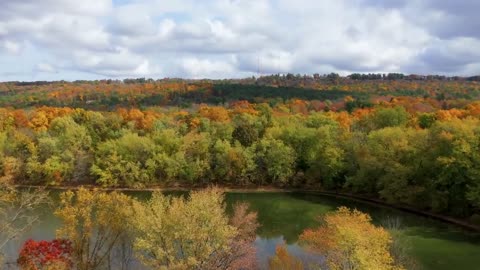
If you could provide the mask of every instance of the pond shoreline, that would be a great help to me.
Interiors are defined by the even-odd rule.
[[[296,193],[296,192],[308,194],[320,195],[332,197],[344,198],[374,205],[391,208],[418,215],[458,226],[471,231],[480,232],[480,226],[463,219],[460,219],[449,216],[433,213],[428,211],[420,210],[410,206],[397,204],[391,204],[382,200],[359,195],[341,192],[326,191],[319,189],[304,189],[267,187],[243,188],[219,186],[227,192],[236,193]],[[17,188],[44,188],[48,190],[75,190],[82,187],[87,188],[94,188],[105,191],[146,191],[150,192],[155,191],[187,191],[201,189],[205,187],[161,187],[139,188],[107,188],[90,185],[66,186],[47,186],[25,185],[13,185]]]

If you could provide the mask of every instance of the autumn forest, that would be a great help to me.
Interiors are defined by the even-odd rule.
[[[331,75],[318,77],[286,75],[227,81],[139,80],[112,81],[32,83],[1,83],[0,150],[2,179],[18,184],[33,185],[75,186],[81,184],[92,184],[104,187],[205,186],[213,184],[238,187],[266,186],[340,190],[381,198],[391,203],[400,203],[460,217],[469,217],[480,212],[480,160],[478,156],[480,104],[475,101],[480,92],[480,83],[474,81],[446,79],[379,79],[361,80]]]
[[[103,269],[112,251],[124,241],[131,243],[139,260],[153,269],[251,269],[237,266],[251,263],[251,249],[257,227],[256,213],[243,204],[236,204],[233,217],[227,218],[221,188],[251,189],[270,188],[285,190],[324,191],[355,195],[451,217],[471,223],[480,222],[480,78],[470,78],[392,74],[353,74],[345,78],[333,73],[326,75],[274,75],[255,78],[224,80],[138,79],[65,82],[0,82],[0,178],[8,203],[18,200],[12,187],[87,187],[140,189],[149,188],[208,188],[194,193],[187,199],[173,198],[156,192],[149,201],[138,201],[120,193],[81,190],[61,194],[61,203],[54,213],[65,222],[58,235],[69,242],[27,243],[21,256],[24,269],[43,269],[33,265],[42,265],[32,250],[56,249],[54,263],[70,266],[74,257],[77,269]],[[345,263],[360,266],[352,269],[411,269],[391,248],[393,239],[389,232],[371,224],[371,218],[366,214],[343,207],[325,217],[322,227],[304,230],[298,241],[312,252],[324,253],[329,269],[344,269]],[[85,226],[91,230],[94,222],[104,230],[86,232],[86,239],[97,233],[111,248],[104,254],[83,254],[90,251],[75,228]],[[270,269],[308,269],[282,246],[278,246],[274,257],[269,260]],[[377,248],[374,267],[364,260],[364,250],[357,250],[346,260],[341,241]],[[157,224],[163,224],[161,234],[167,238],[152,238],[149,230]],[[205,218],[210,222],[197,234],[188,234],[196,229]],[[95,222],[87,218],[96,208],[101,209]],[[342,230],[353,231],[354,239],[343,239]],[[176,232],[182,237],[175,239],[167,237],[179,226],[184,228]],[[378,240],[371,243],[361,236],[367,232]],[[160,211],[166,220],[149,219]],[[30,198],[33,204],[42,202],[42,198]],[[185,213],[196,213],[192,224],[187,221],[192,217]],[[130,211],[135,211],[137,219],[132,220]],[[186,252],[181,256],[171,255],[179,251]],[[129,225],[123,228],[125,219]]]

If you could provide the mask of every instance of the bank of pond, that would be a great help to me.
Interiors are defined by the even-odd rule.
[[[268,269],[268,258],[274,256],[276,248],[279,244],[286,243],[289,253],[303,260],[315,260],[315,255],[307,251],[297,244],[299,236],[305,229],[318,227],[319,219],[327,213],[331,212],[341,206],[357,209],[371,216],[374,224],[383,226],[387,223],[397,229],[409,255],[416,261],[419,269],[477,269],[480,264],[480,234],[465,230],[457,226],[415,215],[386,207],[364,203],[343,198],[336,198],[315,194],[297,192],[287,193],[271,192],[265,193],[230,192],[226,194],[227,211],[232,212],[232,205],[237,202],[246,202],[250,204],[251,210],[258,211],[258,221],[260,225],[255,242],[257,263],[261,269]],[[61,221],[55,216],[51,208],[43,207],[40,222],[33,228],[7,247],[7,256],[14,257],[18,252],[25,240],[30,239],[39,240],[55,238],[57,229],[61,226]],[[127,194],[140,199],[150,199],[152,192],[141,192],[126,192]],[[59,202],[60,191],[49,193],[55,203]]]

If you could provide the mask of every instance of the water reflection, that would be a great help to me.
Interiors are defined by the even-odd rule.
[[[286,242],[291,253],[306,260],[321,261],[321,257],[310,254],[296,244],[299,234],[306,228],[318,226],[318,218],[342,205],[370,213],[375,223],[380,224],[388,217],[401,219],[401,233],[412,245],[411,252],[426,269],[475,269],[480,263],[480,236],[447,224],[384,207],[380,207],[346,199],[321,196],[313,194],[295,193],[228,193],[226,197],[227,210],[231,211],[232,206],[235,202],[244,201],[250,203],[252,209],[258,212],[258,216],[261,226],[258,231],[258,236],[256,240],[257,257],[262,268],[267,266],[267,258],[274,255],[276,245]],[[53,209],[43,209],[41,223],[9,246],[7,251],[10,260],[14,260],[22,243],[29,238],[37,240],[49,240],[55,238],[55,230],[60,226],[60,222],[53,214]],[[151,192],[129,192],[129,194],[141,199],[149,199]],[[51,197],[58,202],[58,192],[53,192]],[[174,195],[186,194],[184,192],[175,192]]]

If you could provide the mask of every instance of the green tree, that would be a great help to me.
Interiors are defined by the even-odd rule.
[[[409,118],[409,115],[403,107],[398,107],[391,108],[382,108],[376,110],[373,116],[373,121],[376,128],[377,129],[385,128],[386,127],[405,126]]]
[[[277,184],[280,183],[285,184],[292,177],[295,172],[294,168],[295,164],[295,151],[290,147],[284,144],[282,141],[274,139],[265,138],[252,146],[255,152],[258,171],[259,182],[263,185],[265,176],[269,179],[269,182]]]
[[[424,113],[419,115],[418,116],[418,123],[420,127],[424,129],[429,128],[435,123],[436,119],[436,118],[435,114],[431,113]]]
[[[208,133],[188,133],[183,139],[183,144],[181,148],[181,155],[183,155],[185,161],[185,165],[180,175],[180,177],[192,183],[193,182],[202,180],[207,182],[206,178],[210,172],[210,151],[211,139]]]
[[[347,185],[351,187],[357,192],[366,192],[372,194],[379,193],[381,197],[392,203],[402,202],[403,203],[423,203],[419,200],[423,195],[424,185],[424,181],[419,172],[422,165],[418,160],[423,148],[419,147],[426,141],[425,132],[397,127],[392,127],[379,130],[373,131],[366,137],[364,141],[357,142],[358,137],[354,136],[351,138],[354,143],[354,153],[352,167],[353,174],[348,178]]]
[[[308,161],[308,169],[305,175],[314,182],[320,181],[325,188],[338,188],[343,186],[344,182],[344,175],[346,167],[346,155],[342,143],[342,135],[338,126],[331,125],[327,125],[318,128],[315,132],[314,139],[317,142],[309,149],[313,152]]]
[[[87,130],[84,126],[77,124],[71,117],[67,116],[54,119],[51,123],[48,131],[51,136],[57,138],[59,143],[58,147],[63,150],[64,149],[68,149],[75,152],[80,151],[87,151],[91,148],[92,144],[92,140]]]
[[[211,162],[212,172],[215,178],[222,182],[235,183],[246,183],[250,175],[255,169],[254,155],[251,153],[250,149],[245,148],[239,144],[232,146],[229,141],[221,140],[217,140],[212,149],[212,158]]]
[[[72,118],[68,116],[53,119],[47,132],[39,135],[37,145],[31,148],[32,153],[27,162],[27,175],[30,181],[37,183],[45,183],[53,185],[57,185],[67,181],[84,181],[88,178],[89,174],[88,170],[91,162],[90,153],[92,146],[92,141],[85,127],[81,126],[74,122]]]
[[[425,164],[428,169],[426,173],[431,180],[432,185],[429,188],[429,196],[432,208],[437,211],[447,211],[456,215],[467,216],[472,214],[472,205],[478,205],[475,195],[475,191],[479,184],[480,175],[479,136],[480,134],[479,123],[477,119],[470,119],[464,120],[454,119],[450,121],[437,122],[429,129],[428,136],[428,143],[424,154],[426,158]]]
[[[308,170],[311,162],[315,157],[316,153],[315,147],[317,146],[318,140],[316,136],[316,128],[305,127],[298,117],[289,117],[284,119],[275,126],[267,130],[267,134],[276,139],[281,140],[285,144],[295,150],[296,156],[296,160],[295,164],[297,169],[304,171]]]
[[[154,155],[156,151],[156,146],[150,138],[146,137],[141,137],[134,133],[127,133],[118,139],[107,141],[99,145],[95,153],[95,161],[91,169],[92,173],[98,177],[97,183],[104,186],[141,186],[153,182],[152,174],[148,170],[148,162]]]
[[[251,115],[247,114],[237,115],[234,119],[234,124],[235,128],[234,129],[232,135],[233,140],[239,141],[243,146],[247,147],[251,145],[259,139],[261,135],[263,127],[261,126],[261,122],[257,121],[258,119]]]
[[[74,121],[85,128],[92,140],[92,144],[96,145],[104,141],[111,139],[117,139],[120,135],[120,131],[122,127],[122,120],[120,116],[112,113],[105,113],[80,109],[76,109],[71,116]]]
[[[369,132],[376,129],[380,129],[388,127],[403,127],[407,124],[409,119],[409,115],[407,111],[402,107],[398,106],[393,108],[378,108],[372,113],[359,119],[354,125],[354,129],[364,132]]]
[[[164,129],[156,131],[151,135],[151,137],[155,144],[161,148],[161,152],[163,152],[167,154],[168,155],[173,155],[179,151],[180,151],[183,142],[181,134],[174,129],[170,128],[166,128],[168,129]]]

